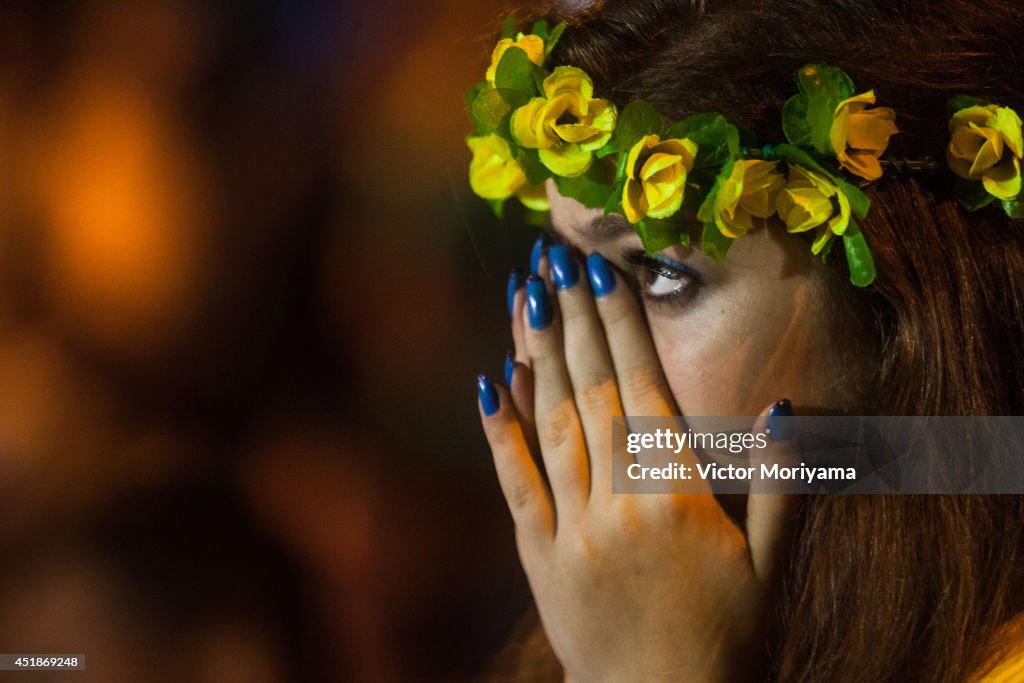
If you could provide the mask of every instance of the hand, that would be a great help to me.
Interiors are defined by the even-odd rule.
[[[563,245],[552,248],[557,300],[541,278],[531,279],[515,298],[512,312],[517,359],[510,392],[481,377],[481,415],[501,485],[514,520],[519,554],[552,648],[572,681],[732,681],[756,678],[766,651],[765,636],[779,550],[786,533],[789,498],[778,494],[753,494],[749,498],[743,530],[725,512],[708,489],[692,494],[612,494],[611,417],[620,415],[669,416],[678,414],[636,299],[599,254],[588,258],[589,283]],[[780,442],[769,447],[781,452],[794,446]],[[767,408],[754,428],[764,430]],[[549,273],[545,257],[539,271]]]

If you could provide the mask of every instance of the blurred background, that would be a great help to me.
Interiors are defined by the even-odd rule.
[[[512,529],[478,422],[473,377],[481,370],[498,377],[509,340],[504,288],[509,267],[525,264],[535,234],[514,210],[501,222],[468,189],[462,90],[482,77],[506,7],[496,0],[363,1],[8,0],[0,5],[0,610],[0,653],[85,653],[85,673],[0,673],[0,681],[470,681],[508,637],[529,596],[516,558]]]

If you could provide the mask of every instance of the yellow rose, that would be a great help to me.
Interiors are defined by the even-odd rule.
[[[957,112],[950,121],[951,140],[947,150],[947,162],[952,171],[962,178],[973,180],[981,180],[987,192],[1001,199],[1012,199],[1021,193],[1020,163],[1024,146],[1022,142],[1022,123],[1020,117],[1011,109],[994,105],[968,107]]]
[[[518,47],[526,53],[531,62],[538,66],[542,66],[545,55],[545,48],[543,40],[538,36],[519,33],[514,41],[509,38],[501,39],[497,44],[492,53],[491,63],[486,72],[486,79],[489,85],[494,86],[497,66],[505,52],[511,47]]]
[[[776,171],[777,163],[763,160],[743,160],[734,163],[730,176],[720,188],[715,198],[714,215],[715,224],[724,235],[731,238],[742,237],[754,227],[753,218],[766,219],[775,213],[778,195],[786,183],[784,176]]]
[[[786,226],[787,232],[800,233],[817,227],[818,231],[812,244],[812,252],[817,255],[834,235],[842,235],[849,225],[851,217],[851,206],[845,194],[830,180],[826,177],[798,166],[790,165],[787,184],[778,197],[776,204],[777,213]]]
[[[517,161],[512,157],[509,144],[495,133],[484,137],[469,137],[466,141],[474,156],[470,164],[470,184],[474,192],[479,196],[486,199],[502,200],[511,196],[526,183],[525,174]]]
[[[535,98],[514,112],[511,121],[512,134],[522,147],[538,149],[541,162],[556,175],[567,177],[580,176],[588,170],[593,158],[593,152],[603,146],[610,138],[616,123],[617,111],[614,105],[602,99],[593,98],[593,83],[585,72],[575,67],[559,66],[543,83],[544,97]]]
[[[662,141],[658,135],[648,135],[636,143],[629,152],[626,169],[627,177],[622,200],[622,205],[627,219],[632,223],[636,223],[648,216],[661,219],[669,217],[678,211],[682,204],[687,176],[693,166],[699,145],[688,139],[669,139]]]
[[[873,105],[876,100],[873,90],[855,96],[845,100],[838,105],[833,115],[833,121],[830,133],[830,140],[840,166],[857,175],[868,180],[881,178],[882,170],[878,160],[888,145],[890,136],[899,131],[894,123],[895,113],[893,109],[885,107],[867,109],[867,105]]]
[[[550,205],[545,184],[542,183],[537,185],[528,185],[524,184],[516,193],[520,201],[527,207],[536,211],[546,211],[550,210]]]

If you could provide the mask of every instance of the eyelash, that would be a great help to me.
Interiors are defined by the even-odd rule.
[[[635,267],[645,303],[656,305],[681,305],[693,297],[704,283],[701,274],[693,268],[672,259],[648,255],[645,251],[624,249],[622,255],[624,260]],[[651,275],[677,281],[682,281],[681,285],[668,294],[655,295],[648,292],[649,280]]]

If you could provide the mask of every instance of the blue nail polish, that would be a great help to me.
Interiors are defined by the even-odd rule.
[[[504,370],[504,374],[506,382],[506,386],[511,387],[515,366],[515,357],[513,351],[508,351],[505,357]]]
[[[514,301],[516,292],[523,286],[525,279],[521,269],[515,268],[510,273],[507,285],[507,303],[510,317],[514,312]]]
[[[602,297],[607,295],[614,291],[616,286],[616,278],[611,268],[608,263],[600,253],[595,252],[589,255],[587,263],[589,277],[592,289],[596,297]]]
[[[546,233],[542,233],[537,239],[532,247],[530,259],[530,273],[534,275],[538,274],[539,263],[546,247],[547,247],[548,237]]]
[[[773,442],[786,441],[793,438],[795,434],[795,421],[794,414],[791,402],[787,399],[782,399],[774,404],[770,409],[767,420],[767,425],[769,436]]]
[[[485,375],[482,374],[477,376],[477,387],[480,403],[485,416],[492,416],[497,412],[500,406],[499,396],[493,382]]]
[[[574,259],[567,246],[563,244],[558,244],[550,248],[549,253],[549,257],[556,286],[560,289],[567,289],[572,287],[577,283],[579,278],[578,269]]]
[[[528,318],[531,327],[536,330],[541,330],[547,327],[552,321],[553,314],[544,280],[538,276],[532,275],[526,279]]]

